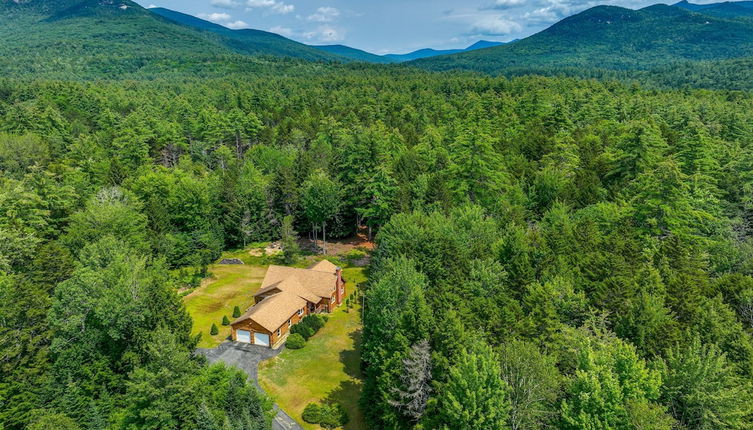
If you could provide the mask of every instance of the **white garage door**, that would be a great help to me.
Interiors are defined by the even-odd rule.
[[[245,330],[237,330],[236,333],[236,337],[238,342],[251,343],[251,339],[250,332]]]
[[[269,335],[261,333],[254,333],[254,344],[264,346],[269,346],[270,341],[269,336]]]

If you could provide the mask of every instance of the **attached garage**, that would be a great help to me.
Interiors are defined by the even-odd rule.
[[[254,343],[255,345],[266,346],[270,346],[270,337],[268,334],[260,333],[256,333],[255,331],[254,336]]]
[[[247,343],[251,343],[251,334],[249,331],[243,330],[237,330],[236,333],[237,341],[240,342]]]

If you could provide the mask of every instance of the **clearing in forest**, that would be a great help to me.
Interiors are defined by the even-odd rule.
[[[358,404],[362,384],[360,368],[360,341],[362,329],[360,317],[360,303],[352,308],[348,310],[345,304],[329,315],[329,320],[319,332],[309,339],[304,348],[297,350],[285,350],[275,358],[260,364],[259,371],[259,381],[262,387],[282,409],[293,417],[307,429],[318,429],[318,426],[304,423],[301,416],[306,404],[332,401],[339,403],[346,409],[349,419],[344,429],[366,429]],[[365,280],[364,268],[347,268],[343,270],[348,296],[352,294],[357,285]]]
[[[204,348],[214,348],[228,338],[230,334],[230,326],[222,326],[223,316],[227,316],[230,321],[234,320],[232,316],[234,307],[238,306],[242,313],[254,303],[254,295],[260,287],[267,269],[267,265],[257,265],[246,264],[242,265],[213,265],[208,268],[212,276],[204,280],[201,285],[183,299],[189,313],[193,320],[192,335],[201,334],[201,339],[197,347]],[[210,330],[213,323],[219,328],[219,333],[214,336],[210,336]]]

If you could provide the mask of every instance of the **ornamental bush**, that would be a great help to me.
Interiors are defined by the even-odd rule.
[[[300,349],[304,347],[306,343],[306,339],[302,335],[298,333],[293,333],[287,338],[286,343],[286,347],[290,349]]]
[[[315,333],[311,327],[307,324],[302,321],[291,328],[291,334],[297,334],[301,336],[304,340],[308,340]]]
[[[224,315],[222,321],[222,325],[225,326],[226,326],[230,325],[230,321],[226,315]]]
[[[305,408],[302,414],[302,419],[306,422],[312,424],[318,424],[321,420],[321,409],[318,404],[314,403],[309,403]]]
[[[240,310],[238,306],[235,306],[233,310],[232,317],[234,318],[238,318],[242,315],[241,314]]]
[[[214,336],[219,334],[219,330],[217,326],[213,323],[210,330],[210,335]]]

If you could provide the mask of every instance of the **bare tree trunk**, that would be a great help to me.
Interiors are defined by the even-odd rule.
[[[370,224],[368,227],[368,241],[370,242],[372,239],[372,227]]]
[[[241,139],[240,132],[236,132],[236,155],[239,160],[243,157],[242,144]]]
[[[323,233],[323,252],[325,256],[327,254],[326,243],[326,222],[324,222],[322,223]]]

